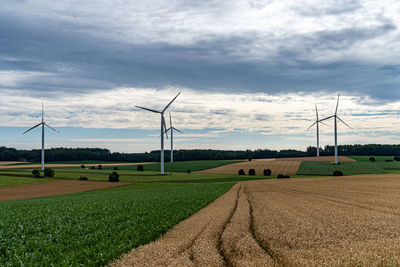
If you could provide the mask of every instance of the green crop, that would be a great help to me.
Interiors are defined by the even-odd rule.
[[[344,175],[372,174],[377,174],[388,173],[377,164],[368,162],[342,162],[341,164],[337,165],[324,161],[303,161],[300,166],[299,171],[298,169],[297,175],[332,175],[335,170],[342,171]]]
[[[79,266],[95,266],[104,265],[135,247],[148,243],[159,237],[176,224],[211,202],[230,188],[233,184],[211,184],[207,185],[182,186],[141,190],[108,190],[44,198],[15,201],[0,202],[0,266],[64,266],[68,265]]]

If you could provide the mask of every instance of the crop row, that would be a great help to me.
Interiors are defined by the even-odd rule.
[[[95,266],[104,265],[133,248],[150,242],[163,234],[174,225],[186,218],[218,197],[230,188],[232,184],[215,184],[141,190],[101,191],[46,198],[4,202],[0,203],[0,266],[34,265],[39,266],[48,266],[52,265]]]
[[[297,173],[299,175],[332,175],[334,171],[339,170],[337,171],[342,171],[344,175],[372,174],[379,174],[386,173],[386,171],[376,164],[368,162],[343,162],[337,165],[324,161],[303,161],[301,164],[299,169]]]

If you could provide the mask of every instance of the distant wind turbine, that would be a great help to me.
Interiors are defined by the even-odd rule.
[[[316,129],[317,143],[317,157],[321,156],[320,155],[320,151],[319,138],[319,124],[321,123],[325,125],[327,124],[325,124],[320,121],[319,120],[318,110],[316,105],[315,104],[316,116],[316,120],[307,130],[307,131],[313,127],[315,125],[316,125]]]
[[[45,122],[44,121],[44,110],[43,101],[42,104],[42,120],[40,123],[24,132],[23,134],[24,134],[34,129],[39,126],[42,126],[42,143],[41,160],[41,169],[43,172],[44,168],[44,156],[45,150],[44,152],[45,140],[45,130],[44,126],[46,126],[56,132],[59,133],[58,131],[50,126]]]
[[[172,103],[179,95],[182,92],[179,92],[162,111],[153,110],[153,109],[146,108],[139,106],[135,106],[135,107],[146,110],[151,112],[158,113],[161,115],[161,169],[161,174],[164,174],[164,134],[167,134],[166,130],[166,126],[165,122],[164,113]]]
[[[339,102],[339,93],[338,96],[336,108],[334,115],[332,115],[323,119],[320,120],[320,122],[326,120],[331,119],[329,118],[334,118],[334,130],[335,152],[335,164],[338,164],[338,155],[337,138],[337,120],[339,120],[344,124],[351,129],[354,129],[351,127],[346,123],[339,117],[337,115],[338,108]]]
[[[171,157],[170,161],[173,162],[173,132],[176,131],[182,133],[183,133],[183,132],[179,130],[174,127],[173,127],[171,114],[169,111],[170,121],[170,126],[166,131],[166,132],[170,131],[171,139]]]

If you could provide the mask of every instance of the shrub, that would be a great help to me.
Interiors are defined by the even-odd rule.
[[[118,166],[117,168],[116,166],[112,169],[117,170],[118,170]]]
[[[143,165],[138,165],[137,167],[137,171],[143,171],[144,169]]]
[[[238,175],[245,175],[245,173],[243,169],[241,169],[238,171]]]
[[[36,178],[40,178],[40,171],[38,170],[32,170],[32,175]]]
[[[249,169],[249,175],[255,175],[256,173],[254,169]]]
[[[81,167],[83,169],[85,169],[85,165],[82,164]]]
[[[333,172],[333,176],[343,176],[343,172],[338,170],[336,170]]]
[[[89,179],[85,176],[80,176],[79,180],[87,181]]]
[[[400,161],[400,156],[395,156],[392,158],[396,161]]]
[[[288,175],[278,174],[277,177],[279,179],[286,178],[290,178],[290,176]]]
[[[270,176],[272,173],[273,172],[269,169],[264,169],[263,172],[264,176]]]
[[[369,160],[371,162],[375,162],[376,160],[374,157],[370,157]]]
[[[44,177],[54,177],[55,173],[55,171],[53,169],[49,168],[45,168],[44,173]]]
[[[394,161],[390,159],[386,159],[385,162],[392,162]]]
[[[191,172],[190,168],[189,170],[188,168],[187,173],[190,174]]]
[[[102,170],[102,165],[98,165],[98,170]]]
[[[92,166],[89,168],[95,170],[95,166]]]
[[[248,157],[248,161],[252,161],[252,160],[251,156],[249,159]]]
[[[109,173],[109,182],[119,182],[119,175],[118,173],[114,171],[114,173],[113,171],[110,175]]]

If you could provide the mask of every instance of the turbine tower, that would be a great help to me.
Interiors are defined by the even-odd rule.
[[[320,151],[319,138],[319,125],[320,123],[325,125],[327,124],[322,123],[319,119],[318,111],[317,106],[318,105],[315,105],[316,115],[316,120],[307,130],[307,131],[313,127],[315,125],[316,125],[316,129],[317,143],[317,157],[321,156],[320,155]]]
[[[159,113],[161,116],[161,163],[160,161],[161,167],[160,166],[161,171],[161,174],[164,174],[164,134],[167,134],[166,129],[164,114],[164,113],[172,103],[178,97],[181,92],[179,92],[169,103],[162,111],[159,111],[143,107],[139,106],[135,106],[135,107],[152,112],[157,113]]]
[[[182,133],[183,133],[183,132],[179,130],[174,127],[173,127],[171,115],[171,112],[169,112],[170,120],[170,126],[166,131],[166,132],[170,131],[171,139],[171,158],[170,156],[171,160],[169,161],[173,162],[173,132],[176,131]]]
[[[43,101],[42,104],[42,121],[38,124],[24,132],[23,134],[25,134],[30,131],[34,129],[39,126],[42,126],[42,142],[41,159],[41,169],[43,172],[44,168],[44,156],[45,150],[44,152],[45,140],[45,126],[49,128],[58,133],[59,133],[58,131],[50,126],[45,122],[44,121],[44,110]]]
[[[320,120],[320,122],[326,120],[331,119],[329,118],[334,118],[334,136],[335,146],[334,150],[335,154],[335,164],[338,164],[338,155],[337,138],[337,120],[341,121],[344,124],[351,129],[354,129],[351,127],[346,123],[339,117],[337,115],[338,108],[339,102],[339,93],[338,96],[337,103],[334,115],[332,115],[323,119]]]

